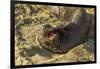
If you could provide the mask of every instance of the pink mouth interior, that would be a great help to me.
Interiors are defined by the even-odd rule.
[[[56,33],[52,31],[47,34],[48,38],[53,37]]]

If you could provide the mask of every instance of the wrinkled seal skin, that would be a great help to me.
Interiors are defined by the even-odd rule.
[[[52,42],[52,46],[51,44],[46,44],[45,42],[45,38],[47,38],[43,35],[47,32],[43,32],[45,31],[43,30],[41,35],[38,39],[41,46],[46,49],[54,53],[61,54],[67,53],[68,51],[84,42],[87,37],[90,27],[90,26],[92,22],[92,16],[86,13],[84,9],[81,8],[77,9],[74,13],[71,21],[64,23],[61,24],[55,27],[52,27],[54,26],[48,24],[48,26],[52,26],[51,27],[51,29],[56,31],[57,37],[54,37],[57,39],[53,41],[55,42]],[[45,26],[47,26],[46,24]],[[46,27],[48,28],[50,27]],[[44,29],[46,29],[45,27]]]

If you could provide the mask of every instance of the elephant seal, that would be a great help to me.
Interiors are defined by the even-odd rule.
[[[91,23],[92,23],[91,19],[91,15],[88,15],[84,9],[83,8],[78,8],[72,15],[72,17],[71,21],[65,22],[66,23],[61,23],[61,24],[55,27],[51,26],[53,25],[48,24],[44,25],[43,30],[41,34],[38,38],[38,40],[41,46],[46,49],[54,53],[61,54],[67,53],[68,51],[84,42],[87,37],[90,27]]]

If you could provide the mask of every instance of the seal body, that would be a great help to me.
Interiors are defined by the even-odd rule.
[[[91,23],[92,23],[91,18],[91,16],[85,12],[86,11],[82,8],[78,8],[76,9],[77,8],[73,9],[75,11],[69,16],[71,16],[70,21],[65,21],[67,22],[62,23],[59,25],[55,27],[52,27],[54,26],[47,24],[49,25],[44,25],[44,28],[40,37],[39,36],[39,41],[42,47],[44,47],[46,49],[55,53],[59,53],[60,54],[68,52],[69,50],[84,42],[87,37],[90,27]]]

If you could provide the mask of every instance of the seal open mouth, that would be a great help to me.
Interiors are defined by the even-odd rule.
[[[53,31],[51,31],[47,33],[47,36],[49,40],[53,40],[57,35],[57,33]]]

